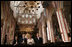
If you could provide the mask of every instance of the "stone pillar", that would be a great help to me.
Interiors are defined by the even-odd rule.
[[[14,38],[15,26],[15,21],[13,19],[13,23],[11,29],[10,36],[10,38],[11,36],[10,41],[11,39],[10,44],[13,44]]]
[[[41,21],[42,21],[41,18],[38,22],[38,26],[37,24],[39,31],[40,32],[38,32],[40,37],[42,37],[42,31],[41,26],[42,28]]]
[[[42,37],[42,35],[41,26],[39,29],[39,36]]]
[[[47,43],[47,37],[45,27],[45,23],[44,14],[42,14],[42,34],[43,40],[43,44]]]
[[[13,44],[14,36],[14,27],[11,27],[10,38],[10,44]]]
[[[42,28],[43,40],[43,44],[47,43],[47,39],[46,35],[45,26],[44,22],[42,22]]]
[[[1,37],[1,44],[4,44],[5,37],[6,31],[6,27],[7,21],[7,17],[5,17],[3,24],[2,32]]]
[[[1,44],[4,44],[5,34],[6,25],[7,17],[6,15],[8,15],[4,12],[7,12],[5,10],[6,8],[4,4],[5,4],[3,0],[1,3],[1,13],[2,15],[0,16],[3,16],[3,21],[4,19],[3,24],[1,31]]]
[[[65,18],[64,19],[66,25],[67,33],[70,33],[69,28],[70,28]]]
[[[63,42],[64,41],[65,42],[69,42],[67,31],[68,31],[67,25],[65,24],[66,20],[65,22],[62,12],[63,5],[63,1],[54,1],[52,2],[54,7],[56,10],[57,17],[58,21],[61,34]]]
[[[6,24],[7,21],[4,21],[3,29],[1,30],[3,30],[2,32],[1,39],[3,45],[4,43],[6,32],[6,26],[7,22]]]
[[[10,22],[9,25],[9,27],[7,35],[7,44],[11,44],[12,46],[14,38],[15,27],[15,23],[14,19],[12,20],[11,21],[12,17],[9,22]]]
[[[7,35],[7,44],[9,44],[10,40],[9,41],[10,37],[10,25],[9,23],[9,27]]]
[[[59,25],[61,33],[62,39],[64,42],[69,42],[67,31],[67,27],[66,29],[67,25],[66,26],[65,21],[63,17],[62,10],[60,9],[59,8],[56,12]]]
[[[51,40],[51,42],[55,42],[54,38],[54,34],[53,30],[52,21],[48,20],[47,21],[47,32],[48,40]]]
[[[47,22],[46,20],[47,24],[47,34],[48,40],[52,41],[50,42],[55,42],[54,37],[53,27],[52,24],[52,15],[53,11],[52,13],[52,8],[48,7],[50,8],[46,8],[46,12]]]
[[[1,30],[1,44],[4,44],[4,39],[5,35],[4,28],[4,24],[3,27]]]

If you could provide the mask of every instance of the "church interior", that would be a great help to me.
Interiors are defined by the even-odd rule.
[[[4,45],[2,44],[9,45],[13,45],[13,42],[16,36],[17,36],[18,41],[19,40],[22,38],[22,34],[23,34],[27,35],[25,36],[28,40],[29,34],[30,34],[32,38],[35,38],[37,33],[40,35],[38,36],[42,38],[42,44],[54,43],[59,42],[71,42],[71,1],[1,1],[1,44]]]

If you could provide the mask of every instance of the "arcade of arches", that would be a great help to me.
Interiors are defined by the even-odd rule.
[[[39,33],[40,37],[44,38],[43,39],[43,44],[51,42],[71,42],[71,1],[66,2],[68,1],[1,1],[1,44],[4,44],[4,41],[5,39],[7,44],[12,44],[14,39],[14,36],[22,37],[21,36],[24,32],[25,34],[29,33],[32,34],[33,37],[35,37],[36,33]]]

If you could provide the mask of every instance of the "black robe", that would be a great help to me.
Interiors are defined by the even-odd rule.
[[[13,46],[16,42],[16,41],[15,39],[13,42]],[[18,46],[19,42],[17,39],[17,44]]]
[[[24,44],[27,44],[27,39],[25,38],[23,39],[22,37],[20,44],[21,42],[21,45],[24,40]]]
[[[42,44],[43,42],[43,40],[40,36],[38,40],[37,36],[35,39],[35,44]]]

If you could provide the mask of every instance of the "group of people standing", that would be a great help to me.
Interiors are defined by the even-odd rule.
[[[22,34],[22,38],[20,40],[19,42],[17,35],[16,37],[15,35],[15,39],[13,44],[16,45],[23,44],[24,45],[28,44],[27,45],[40,44],[44,43],[43,42],[43,39],[40,37],[38,33],[37,32],[36,37],[32,38],[32,35],[30,34],[28,34],[26,38],[26,34]],[[27,37],[28,37],[28,38],[27,39]]]

